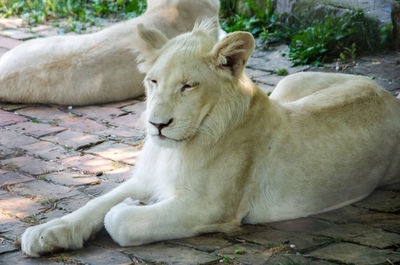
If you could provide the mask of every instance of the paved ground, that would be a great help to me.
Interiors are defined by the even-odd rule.
[[[242,227],[242,231],[232,234],[209,234],[192,238],[168,241],[139,247],[122,248],[115,244],[104,231],[88,242],[85,249],[60,253],[37,259],[25,258],[14,242],[28,226],[48,221],[77,209],[93,197],[101,195],[128,178],[130,168],[134,166],[144,134],[135,127],[144,106],[141,98],[124,102],[81,107],[46,105],[21,105],[0,103],[0,264],[142,264],[279,264],[283,265],[312,264],[400,264],[400,183],[380,188],[365,200],[335,211],[297,220]],[[369,57],[364,57],[356,62],[356,66],[332,63],[324,68],[307,67],[289,68],[290,64],[281,53],[285,51],[284,45],[266,52],[256,51],[249,63],[248,73],[268,94],[282,77],[272,73],[285,67],[290,73],[304,70],[333,71],[337,68],[342,71],[368,75],[396,95],[400,92],[400,54],[395,52]],[[39,35],[44,36],[57,34],[57,30],[44,25],[33,29],[24,28],[20,20],[0,20],[0,55],[26,39]]]

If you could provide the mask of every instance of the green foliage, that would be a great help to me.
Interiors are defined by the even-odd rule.
[[[36,216],[34,215],[30,216],[28,216],[22,219],[21,221],[29,224],[35,225],[39,224],[39,222]]]
[[[226,256],[222,256],[222,259],[221,257],[220,263],[225,264],[231,264],[235,262],[236,261],[238,261],[238,258],[237,257],[231,258]]]
[[[275,74],[279,76],[284,76],[288,75],[288,70],[284,68],[280,68],[282,69],[276,69],[272,72]]]
[[[222,259],[224,263],[226,263],[231,264],[233,262],[231,258],[224,256],[223,255]]]
[[[235,251],[234,249],[234,254],[241,255],[245,254],[247,252],[245,251],[240,249],[236,249]]]
[[[241,30],[251,32],[257,39],[257,45],[265,46],[277,42],[285,42],[290,44],[288,54],[294,65],[309,64],[318,65],[333,59],[350,60],[354,61],[361,52],[374,52],[388,48],[394,43],[393,36],[393,25],[389,25],[382,27],[375,22],[366,18],[361,11],[346,14],[340,18],[329,15],[320,20],[308,21],[304,18],[300,20],[294,16],[280,15],[274,11],[274,0],[265,0],[263,8],[258,7],[255,0],[244,0],[244,7],[237,13],[239,0],[231,1],[221,1],[221,22],[223,30],[230,32]],[[73,31],[78,32],[85,31],[88,25],[97,24],[97,17],[113,17],[119,19],[125,19],[137,16],[146,10],[146,0],[0,0],[0,17],[6,17],[17,15],[27,20],[32,25],[57,18],[66,18],[66,24],[55,24],[55,26],[64,27],[63,31]],[[284,71],[276,74],[285,75]]]
[[[265,3],[265,9],[261,9],[256,5],[254,0],[244,0],[245,6],[243,12],[234,14],[235,7],[233,7],[237,1],[222,1],[222,3],[226,2],[230,3],[229,10],[224,9],[224,5],[221,6],[221,13],[223,17],[221,20],[221,26],[226,32],[243,31],[247,31],[251,33],[263,43],[269,44],[270,43],[286,41],[290,40],[290,37],[296,29],[296,24],[294,21],[299,22],[295,17],[281,16],[274,11],[273,0],[267,0]],[[246,14],[252,14],[250,17]]]
[[[289,58],[293,61],[293,65],[311,64],[318,65],[330,59],[350,57],[354,61],[358,51],[371,52],[381,50],[389,46],[391,35],[391,30],[386,27],[380,30],[378,24],[364,17],[363,11],[358,11],[354,13],[348,13],[341,17],[333,18],[333,16],[329,16],[323,21],[314,21],[311,26],[306,27],[293,36],[289,48]]]
[[[95,23],[95,17],[108,17],[112,16],[122,18],[127,18],[136,16],[144,12],[146,5],[146,0],[113,0],[109,1],[105,0],[0,0],[0,13],[4,17],[8,17],[14,15],[18,15],[28,20],[30,24],[34,24],[49,20],[53,18],[68,18],[74,31],[75,30],[82,26],[77,22],[84,23]]]
[[[241,30],[251,32],[258,40],[258,44],[266,45],[276,42],[285,42],[290,43],[289,50],[289,58],[293,61],[293,65],[311,64],[315,65],[319,65],[327,61],[338,58],[344,60],[351,59],[353,62],[360,52],[374,52],[389,48],[393,43],[393,26],[389,25],[382,27],[376,22],[366,18],[361,10],[338,17],[328,15],[322,19],[316,20],[299,19],[294,16],[281,16],[275,13],[272,0],[267,0],[265,10],[262,10],[256,6],[254,0],[245,0],[245,5],[244,12],[232,15],[222,20],[222,26],[225,31],[229,32]],[[230,6],[229,12],[222,10],[222,14],[231,13],[235,11],[234,7]]]
[[[349,59],[353,62],[354,62],[356,58],[357,48],[356,50],[356,45],[354,42],[351,47],[352,48],[346,47],[344,47],[344,51],[340,53],[340,55],[339,56],[342,61]]]

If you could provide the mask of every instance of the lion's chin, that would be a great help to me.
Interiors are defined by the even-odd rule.
[[[151,135],[151,138],[154,143],[160,146],[168,148],[175,148],[183,145],[186,141],[184,140],[179,140],[173,139],[163,135]]]

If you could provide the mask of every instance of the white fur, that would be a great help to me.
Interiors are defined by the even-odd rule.
[[[35,256],[61,248],[79,248],[88,237],[104,225],[113,239],[123,247],[217,231],[227,232],[237,229],[241,223],[258,223],[302,217],[344,206],[363,198],[372,192],[377,185],[399,180],[400,166],[400,102],[368,78],[348,75],[319,73],[301,73],[284,78],[269,98],[244,75],[243,69],[253,49],[254,41],[250,34],[242,32],[230,34],[218,43],[201,28],[170,40],[161,46],[150,42],[146,49],[149,55],[142,63],[146,65],[147,75],[144,81],[147,89],[147,121],[148,136],[134,174],[131,179],[106,195],[95,199],[75,212],[45,224],[29,228],[22,236],[22,251],[28,255]],[[151,36],[149,40],[163,40],[162,33],[139,26],[143,36]],[[149,122],[168,125],[159,130]],[[145,202],[145,207],[137,201]]]
[[[144,75],[137,71],[136,52],[142,41],[138,35],[136,26],[140,23],[160,30],[168,39],[183,32],[190,31],[197,19],[207,17],[218,18],[219,0],[148,0],[148,10],[139,17],[115,25],[96,33],[77,36],[60,36],[30,40],[16,47],[2,56],[0,60],[0,98],[9,102],[30,103],[52,103],[68,105],[79,105],[117,101],[137,97],[144,93],[142,82]]]

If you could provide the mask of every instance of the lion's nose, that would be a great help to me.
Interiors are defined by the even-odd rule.
[[[166,127],[167,127],[173,122],[173,118],[172,118],[166,123],[157,123],[150,121],[148,122],[150,123],[157,128],[160,134],[161,134],[161,130]]]

